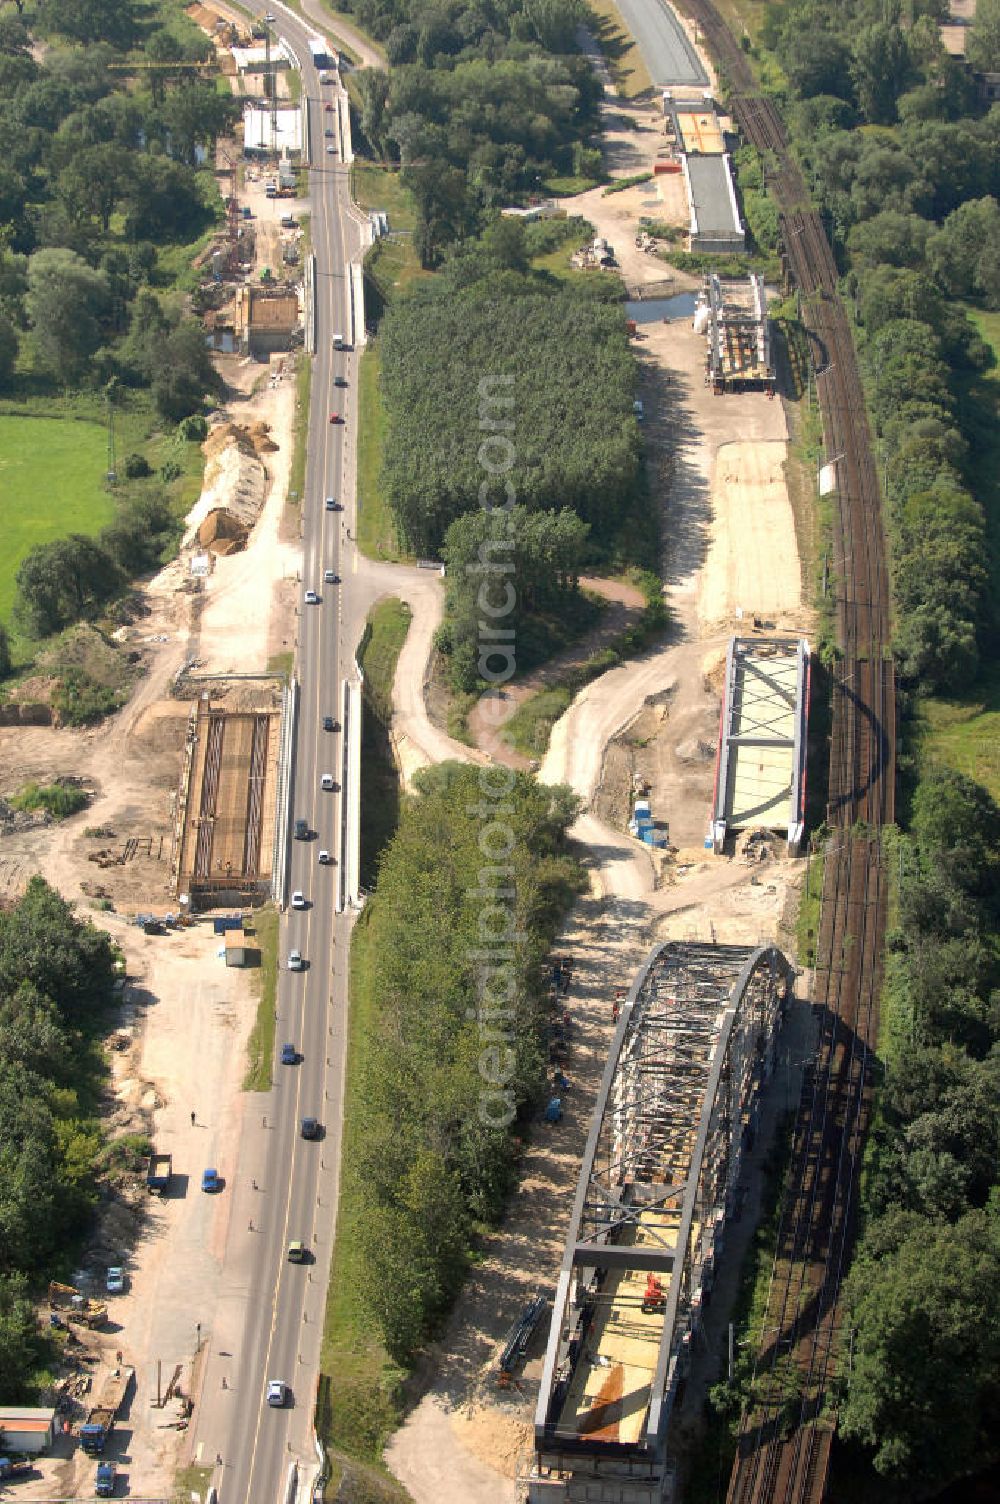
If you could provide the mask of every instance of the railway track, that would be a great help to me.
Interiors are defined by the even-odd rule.
[[[727,1504],[820,1504],[825,1495],[833,1431],[827,1387],[838,1360],[838,1299],[853,1239],[860,1158],[870,1110],[871,1060],[876,1040],[886,891],[880,828],[894,819],[895,707],[889,584],[877,473],[851,329],[839,295],[836,263],[820,217],[809,207],[807,189],[775,105],[760,94],[746,55],[709,0],[685,0],[685,8],[698,22],[728,87],[731,112],[741,131],[759,152],[778,209],[783,252],[810,342],[827,460],[837,474],[831,574],[840,657],[834,671],[827,815],[834,833],[826,855],[815,982],[820,1031],[816,1058],[804,1084],[793,1134],[792,1159],[752,1386],[727,1495]]]

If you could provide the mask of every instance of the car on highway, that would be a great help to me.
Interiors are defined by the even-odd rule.
[[[339,722],[332,716],[326,715],[323,719],[323,730],[326,732],[338,732],[340,728]]]
[[[276,23],[276,18],[273,12],[267,11],[264,16],[264,20],[267,24],[272,25]]]
[[[289,1243],[287,1250],[287,1258],[289,1262],[296,1263],[305,1263],[307,1260],[307,1251],[303,1242],[299,1240],[294,1240]]]
[[[294,830],[294,837],[300,840],[304,840],[308,839],[309,833],[309,828],[307,820],[301,817],[295,819]]]
[[[321,774],[321,788],[325,791],[338,791],[339,786],[332,774],[328,773]]]
[[[125,1286],[125,1277],[123,1268],[119,1266],[113,1266],[108,1268],[106,1275],[105,1286],[107,1293],[112,1294],[123,1293]]]
[[[322,865],[332,865],[332,859],[329,851],[321,848],[318,853],[318,862]]]
[[[334,376],[334,386],[340,388],[346,388],[348,384],[347,378],[344,376],[339,374]]]
[[[296,890],[292,892],[291,903],[291,908],[297,910],[303,910],[308,906],[304,894],[301,890]]]
[[[288,961],[288,969],[291,971],[304,971],[304,961],[301,952],[296,949],[289,950]]]
[[[301,1119],[300,1129],[302,1138],[308,1140],[315,1140],[319,1138],[321,1131],[319,1121],[314,1117],[306,1116]]]
[[[333,496],[327,496],[325,500],[325,507],[327,511],[336,511],[343,509]]]
[[[342,421],[338,412],[332,412],[329,419],[330,424],[338,424]]]
[[[213,1168],[207,1168],[202,1172],[201,1183],[201,1191],[208,1193],[213,1193],[221,1188],[221,1182],[217,1169]]]
[[[327,154],[332,155],[336,155],[336,146],[330,143],[326,148]]]
[[[324,569],[324,583],[331,584],[339,583],[339,579],[334,570],[330,569]]]
[[[286,1065],[296,1065],[298,1060],[298,1055],[295,1043],[287,1042],[282,1045],[280,1060],[281,1064]]]
[[[327,102],[324,107],[325,112],[332,112],[334,107],[331,102]]]
[[[330,138],[334,137],[334,131],[332,127],[326,127],[324,133],[325,137]]]
[[[311,589],[306,589],[304,596],[305,603],[311,605],[320,603],[320,598],[317,592]]]
[[[273,1379],[268,1381],[266,1391],[266,1400],[269,1407],[279,1408],[285,1406],[289,1392],[287,1384],[281,1380]]]

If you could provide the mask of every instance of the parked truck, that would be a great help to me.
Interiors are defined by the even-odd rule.
[[[159,1153],[154,1151],[150,1156],[146,1179],[147,1183],[147,1189],[150,1194],[162,1194],[169,1186],[172,1173],[172,1155]]]
[[[109,1498],[114,1496],[116,1491],[117,1469],[115,1462],[105,1461],[98,1464],[95,1479],[95,1496]]]
[[[29,1461],[15,1461],[6,1457],[0,1456],[0,1481],[6,1481],[20,1477],[24,1477],[34,1473],[34,1465]]]
[[[114,1427],[114,1423],[132,1381],[134,1370],[131,1366],[119,1365],[105,1381],[96,1403],[88,1412],[79,1434],[82,1447],[90,1455],[102,1454],[106,1443]]]
[[[50,1309],[66,1312],[66,1320],[74,1321],[89,1327],[99,1327],[107,1318],[107,1305],[103,1302],[88,1298],[73,1286],[51,1281],[48,1292]]]

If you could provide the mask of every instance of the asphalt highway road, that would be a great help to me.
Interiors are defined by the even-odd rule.
[[[361,230],[350,208],[348,171],[340,155],[327,155],[324,128],[337,117],[323,110],[340,86],[321,85],[307,48],[312,31],[293,11],[274,3],[275,29],[300,58],[303,96],[309,98],[311,234],[317,266],[316,330],[303,517],[303,565],[297,624],[297,671],[301,687],[298,731],[293,754],[292,816],[307,819],[312,839],[290,841],[290,891],[302,890],[309,906],[287,912],[280,923],[276,1050],[287,1040],[298,1048],[296,1065],[274,1064],[274,1091],[246,1115],[241,1160],[251,1159],[246,1139],[256,1137],[254,1163],[266,1163],[252,1222],[230,1227],[223,1284],[245,1290],[243,1333],[232,1355],[234,1382],[203,1396],[198,1436],[222,1437],[222,1463],[214,1474],[220,1504],[265,1504],[284,1499],[290,1464],[313,1461],[312,1423],[339,1164],[349,916],[335,914],[339,865],[319,866],[318,851],[323,847],[339,860],[343,791],[322,791],[323,773],[342,783],[342,736],[321,729],[324,715],[342,720],[342,687],[363,622],[363,608],[349,609],[350,582],[354,571],[353,471],[357,425],[357,354],[332,348],[335,331],[350,341],[350,260],[360,256]],[[264,1395],[269,1379],[285,1380],[292,1394],[286,1409],[269,1408]],[[304,1242],[312,1257],[306,1265],[287,1262],[287,1247],[292,1239]],[[299,1133],[302,1116],[316,1117],[323,1127],[320,1139],[306,1142]],[[293,947],[306,959],[305,971],[289,972],[286,958]],[[345,511],[326,511],[327,495],[346,500]],[[344,585],[323,583],[326,568],[345,578]],[[320,604],[305,605],[305,590],[316,590]],[[333,411],[344,421],[331,425]]]
[[[708,86],[708,77],[677,16],[662,0],[615,0],[623,18],[635,38],[648,71],[655,85],[666,87],[681,85],[703,88]]]

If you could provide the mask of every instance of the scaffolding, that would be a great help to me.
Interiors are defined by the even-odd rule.
[[[725,1222],[737,1204],[737,1185],[743,1154],[756,1131],[761,1087],[772,1071],[777,1033],[792,972],[777,949],[668,942],[652,952],[631,990],[615,1035],[588,1138],[557,1290],[535,1421],[535,1464],[526,1480],[531,1501],[658,1504],[672,1494],[673,1467],[667,1442],[670,1416],[724,1240]]]
[[[774,394],[775,376],[765,287],[762,277],[752,274],[745,280],[725,282],[713,273],[707,278],[700,302],[705,318],[707,347],[706,366],[706,382],[711,384],[716,394],[758,388]]]

